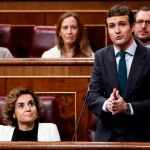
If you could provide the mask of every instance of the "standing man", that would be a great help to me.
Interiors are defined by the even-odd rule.
[[[98,141],[150,141],[150,51],[133,38],[133,33],[134,15],[129,7],[122,5],[116,5],[111,7],[107,14],[106,19],[106,23],[108,28],[108,32],[111,39],[113,43],[113,45],[107,47],[99,50],[95,53],[95,57],[94,64],[89,86],[89,94],[88,92],[86,103],[88,107],[99,119],[97,126],[95,140]]]
[[[145,7],[141,7],[137,12],[135,15],[135,22],[134,33],[136,38],[145,46],[149,48],[150,48],[150,7],[146,6]]]

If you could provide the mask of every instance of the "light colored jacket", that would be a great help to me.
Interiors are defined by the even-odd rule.
[[[59,50],[57,46],[54,46],[54,47],[44,52],[41,57],[44,58],[61,58],[61,53],[60,48]]]
[[[60,141],[60,136],[56,125],[52,123],[39,123],[38,130],[38,141]],[[0,141],[11,141],[15,127],[10,126],[0,125]]]
[[[61,50],[57,48],[59,47],[55,46],[54,47],[46,51],[42,54],[41,58],[62,58],[61,54]],[[94,58],[94,54],[92,51],[92,58]]]

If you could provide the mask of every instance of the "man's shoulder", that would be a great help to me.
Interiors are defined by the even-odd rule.
[[[100,49],[95,52],[95,53],[99,54],[103,54],[108,53],[113,49],[113,46],[111,45],[109,46],[107,46]]]
[[[139,52],[141,56],[145,56],[145,54],[148,56],[150,56],[150,48],[146,47],[140,43],[136,41],[137,45],[137,50],[139,51],[138,54]]]

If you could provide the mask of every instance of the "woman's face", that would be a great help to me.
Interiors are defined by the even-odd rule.
[[[23,94],[19,96],[15,104],[15,110],[14,115],[16,118],[18,122],[19,128],[21,128],[19,127],[23,125],[27,125],[30,124],[28,125],[34,124],[34,122],[37,118],[38,114],[37,116],[37,110],[33,97],[29,94]]]
[[[74,45],[74,44],[76,41],[78,36],[78,32],[79,30],[77,22],[75,18],[71,16],[66,18],[65,18],[62,23],[59,35],[61,36],[64,42],[64,45]]]

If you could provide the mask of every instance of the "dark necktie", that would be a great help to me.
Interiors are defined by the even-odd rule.
[[[127,70],[126,65],[125,54],[127,53],[123,52],[118,52],[117,56],[120,56],[120,60],[118,66],[118,78],[120,91],[120,95],[123,96],[125,91],[126,84],[127,80]]]

